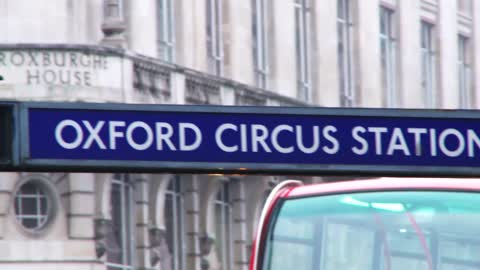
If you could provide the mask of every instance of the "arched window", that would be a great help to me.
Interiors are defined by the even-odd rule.
[[[229,182],[224,182],[221,186],[216,196],[215,203],[214,201],[215,207],[215,242],[216,250],[221,266],[221,270],[233,270],[233,261],[232,252],[233,248],[232,221],[232,204],[229,189]]]
[[[117,174],[112,181],[110,202],[111,228],[107,234],[107,270],[115,270],[120,269],[122,270],[133,269],[133,253],[135,247],[133,233],[134,224],[133,197],[133,187],[129,180],[128,175],[122,174]]]
[[[185,270],[185,229],[184,224],[185,220],[184,215],[184,204],[182,192],[181,180],[177,177],[171,180],[167,189],[165,199],[165,213],[166,237],[169,254],[171,255],[168,267],[164,269],[181,270]]]

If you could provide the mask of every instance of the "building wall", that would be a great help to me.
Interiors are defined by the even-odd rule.
[[[266,26],[268,69],[266,90],[256,85],[254,68],[251,1],[220,0],[222,9],[222,30],[223,77],[208,74],[207,31],[207,0],[174,0],[174,62],[159,59],[158,0],[123,0],[123,12],[118,17],[104,16],[103,0],[0,0],[0,76],[0,99],[84,102],[251,105],[338,107],[341,103],[340,75],[338,67],[337,0],[311,1],[310,48],[311,77],[313,93],[310,100],[297,100],[297,71],[294,0],[265,0],[267,12]],[[183,234],[178,244],[184,260],[184,268],[193,270],[220,269],[223,257],[214,247],[220,243],[215,218],[216,197],[223,184],[230,183],[228,204],[231,217],[231,269],[247,269],[250,246],[261,207],[271,186],[286,176],[227,176],[75,173],[19,173],[0,173],[0,269],[107,269],[109,247],[113,216],[112,185],[120,177],[134,191],[129,198],[133,210],[129,212],[133,228],[128,243],[132,248],[134,266],[139,269],[171,269],[172,253],[167,246],[168,213],[171,209],[166,207],[169,184],[181,181],[182,221]],[[435,88],[438,108],[454,109],[459,107],[457,36],[459,32],[470,38],[469,60],[473,71],[470,104],[477,109],[480,101],[480,75],[480,2],[474,0],[470,15],[461,13],[455,0],[367,0],[352,0],[352,43],[354,107],[384,107],[386,93],[382,90],[379,33],[380,5],[394,10],[394,27],[396,34],[396,104],[402,108],[424,108],[426,104],[421,90],[422,68],[420,46],[420,20],[427,20],[435,26],[437,87]],[[19,186],[28,178],[41,178],[51,189],[55,215],[45,232],[34,235],[25,232],[16,218],[15,200]],[[328,181],[332,178],[319,177],[300,177],[307,183]]]

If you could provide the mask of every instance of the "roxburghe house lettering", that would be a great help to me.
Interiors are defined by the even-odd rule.
[[[0,53],[0,67],[15,68],[20,68],[25,71],[25,80],[27,84],[32,85],[44,84],[67,85],[71,85],[92,86],[92,73],[98,71],[108,69],[108,61],[107,56],[76,51],[4,51]]]

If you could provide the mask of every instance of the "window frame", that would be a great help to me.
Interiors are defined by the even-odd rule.
[[[121,236],[120,240],[121,264],[114,262],[108,262],[108,247],[107,251],[105,264],[108,270],[112,269],[127,270],[131,270],[135,269],[135,254],[136,250],[135,235],[135,219],[133,185],[130,180],[130,177],[126,174],[116,174],[114,178],[111,181],[111,188],[110,196],[112,196],[114,191],[115,184],[120,191],[120,205],[112,204],[112,197],[110,201],[111,206],[115,206],[120,207],[120,216],[121,222],[120,226]],[[113,212],[111,218],[112,220],[112,233],[116,233],[114,231],[115,224],[114,220]]]
[[[422,19],[421,24],[421,54],[422,76],[422,81],[421,79],[424,103],[427,108],[434,108],[437,106],[437,102],[435,94],[436,83],[437,76],[436,53],[435,30],[435,25]]]
[[[380,38],[380,52],[382,72],[381,70],[383,92],[385,95],[385,103],[386,107],[391,108],[398,106],[397,80],[397,54],[396,29],[396,25],[395,21],[396,17],[395,10],[391,8],[381,5],[380,8],[380,30],[379,34]],[[385,43],[385,51],[383,48],[383,43]]]
[[[311,67],[310,59],[311,49],[311,30],[311,13],[310,0],[294,0],[294,16],[295,32],[294,30],[295,42],[296,70],[297,76],[297,98],[304,101],[310,101],[312,98],[312,90]]]
[[[268,26],[268,0],[251,0],[252,16],[252,46],[254,66],[254,73],[256,86],[263,89],[267,89],[268,87],[269,62],[268,39],[267,24]]]
[[[157,43],[158,57],[163,60],[169,62],[174,62],[175,60],[175,5],[173,0],[157,0],[156,4],[157,30]]]
[[[41,176],[35,175],[37,176],[30,176],[24,179],[19,182],[14,190],[11,203],[13,208],[14,218],[16,223],[23,233],[24,233],[30,237],[40,237],[44,235],[48,232],[55,220],[57,216],[58,212],[58,206],[59,202],[55,192],[55,188],[51,182],[47,179]],[[47,206],[46,219],[41,226],[32,229],[24,226],[22,222],[18,219],[16,207],[18,193],[24,185],[30,183],[35,184],[37,188],[42,190],[47,201]],[[38,210],[38,207],[35,208]]]
[[[182,188],[182,182],[178,176],[176,176],[170,180],[169,184],[165,192],[165,208],[168,204],[168,200],[171,200],[172,204],[172,209],[173,231],[174,232],[169,232],[169,225],[165,223],[167,236],[170,233],[173,235],[173,247],[171,247],[167,237],[167,244],[172,251],[171,253],[172,257],[172,270],[182,270],[186,269],[186,254],[184,253],[185,249],[184,245],[186,241],[185,218],[185,209],[183,193]],[[165,211],[165,220],[168,220],[167,214],[169,212]]]
[[[207,32],[206,30],[207,38],[207,55],[208,71],[212,74],[219,76],[223,75],[223,63],[224,59],[223,46],[223,35],[222,31],[223,15],[222,0],[206,0],[206,20]]]
[[[470,39],[467,35],[458,34],[458,75],[459,97],[459,107],[463,109],[472,109],[472,103],[471,101],[473,93],[472,88],[472,70],[471,65],[469,61],[470,57]]]
[[[215,245],[217,249],[218,256],[219,262],[222,270],[234,270],[233,245],[233,207],[231,202],[230,185],[231,184],[227,181],[220,183],[220,187],[217,193],[214,201],[215,217],[215,229],[216,233],[215,238]],[[222,223],[220,224],[217,223],[217,209],[221,209],[220,215]],[[222,234],[220,237],[216,234],[219,230]],[[222,225],[220,229],[218,225]],[[218,252],[219,249],[222,252]]]
[[[355,93],[354,76],[353,45],[353,27],[354,27],[352,15],[353,4],[351,0],[337,0],[337,50],[339,75],[340,103],[342,107],[350,107],[354,106],[356,97]]]

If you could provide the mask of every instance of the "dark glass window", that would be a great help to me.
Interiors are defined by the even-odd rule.
[[[40,230],[46,226],[51,210],[51,202],[43,186],[39,183],[31,181],[22,185],[15,196],[15,203],[14,203],[16,218],[24,227],[30,230]]]

